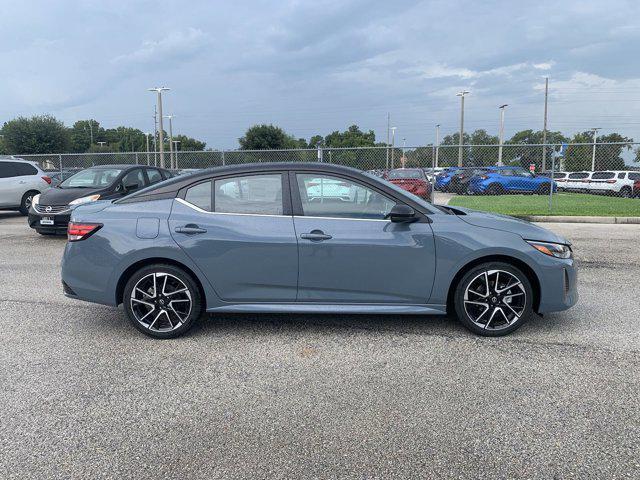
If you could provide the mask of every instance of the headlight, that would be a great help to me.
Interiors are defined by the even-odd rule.
[[[567,245],[555,243],[535,241],[526,241],[534,248],[544,254],[558,258],[567,259],[572,258],[572,252],[571,248]]]
[[[38,205],[39,203],[40,194],[36,194],[32,199],[32,205]]]
[[[70,202],[69,205],[74,206],[81,204],[82,204],[95,201],[99,199],[101,195],[97,194],[94,194],[96,195],[92,195],[84,197],[79,198]]]

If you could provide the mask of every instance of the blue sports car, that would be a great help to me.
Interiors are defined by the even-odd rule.
[[[62,265],[63,290],[68,297],[114,306],[122,304],[131,324],[146,334],[161,338],[175,337],[189,330],[204,312],[258,312],[396,314],[455,314],[466,327],[479,335],[498,336],[517,330],[535,310],[540,313],[567,309],[577,302],[576,269],[568,240],[526,221],[459,208],[437,207],[386,181],[358,170],[328,164],[300,163],[262,163],[216,168],[173,178],[118,199],[83,204],[73,209]],[[350,193],[337,195],[335,187],[318,188],[326,183]]]
[[[509,193],[526,193],[549,194],[551,189],[556,190],[556,183],[548,177],[536,175],[521,167],[492,167],[480,175],[473,176],[467,185],[467,193],[472,194],[476,194],[499,195]]]

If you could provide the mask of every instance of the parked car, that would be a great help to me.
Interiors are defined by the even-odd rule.
[[[0,159],[0,210],[17,210],[23,215],[27,215],[33,199],[37,195],[50,187],[51,179],[40,167],[37,162],[27,161],[15,157],[7,156],[2,156]]]
[[[640,198],[640,179],[634,181],[633,193],[635,198]]]
[[[596,171],[591,174],[590,181],[587,186],[588,193],[594,193],[614,195],[629,198],[633,197],[633,189],[634,181],[640,177],[640,172],[618,171]]]
[[[567,175],[566,183],[563,188],[567,191],[578,192],[587,192],[589,187],[590,179],[593,172],[583,171],[578,172],[572,172]]]
[[[461,172],[465,169],[461,167],[447,167],[435,176],[435,180],[434,187],[436,191],[447,192],[449,184],[453,175]]]
[[[452,175],[447,190],[450,192],[460,194],[469,194],[473,193],[469,186],[470,182],[473,177],[483,175],[490,171],[490,168],[467,168]]]
[[[431,184],[429,183],[423,170],[419,168],[402,168],[391,170],[385,173],[385,179],[401,188],[410,192],[425,200],[430,201],[431,195]]]
[[[568,177],[569,173],[567,172],[553,172],[553,177],[559,191],[564,191]],[[550,176],[550,172],[546,172],[549,174]]]
[[[500,336],[518,329],[534,310],[540,313],[563,310],[577,303],[576,271],[569,242],[557,234],[522,220],[454,207],[436,207],[389,182],[351,168],[322,163],[291,162],[236,165],[207,170],[188,176],[180,176],[114,201],[106,200],[80,205],[72,211],[62,263],[63,292],[69,297],[113,306],[123,304],[128,320],[143,333],[160,338],[173,338],[189,330],[203,313],[248,312],[407,314],[455,314],[466,327],[479,335]],[[313,184],[318,180],[347,183],[354,194],[349,201],[317,201]],[[227,184],[244,184],[243,193],[228,194]],[[259,203],[246,199],[260,196]]]
[[[51,187],[55,187],[68,178],[82,170],[82,168],[75,168],[73,169],[67,169],[60,171],[46,171],[47,175],[51,178],[52,182],[51,183]]]
[[[107,165],[93,167],[81,171],[71,176],[53,188],[34,196],[28,214],[28,225],[42,235],[65,234],[69,220],[72,208],[78,205],[100,199],[113,199],[122,197],[142,188],[162,181],[172,177],[170,172],[160,168],[135,165]]]
[[[472,194],[479,194],[498,195],[510,193],[526,193],[549,194],[552,188],[556,190],[556,185],[554,181],[547,177],[536,175],[521,167],[504,167],[493,167],[489,169],[484,173],[471,178],[468,185],[468,192]]]
[[[423,168],[423,172],[424,171],[428,181],[431,183],[434,183],[436,176],[444,170],[444,168],[442,167],[433,167],[431,168]]]

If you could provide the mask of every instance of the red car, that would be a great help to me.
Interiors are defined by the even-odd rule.
[[[635,180],[633,188],[633,196],[639,198],[640,198],[640,180]]]
[[[425,200],[430,201],[431,199],[431,185],[427,179],[423,170],[416,168],[401,168],[387,171],[384,175],[385,179],[403,189]]]

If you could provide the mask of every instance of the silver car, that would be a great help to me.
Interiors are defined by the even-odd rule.
[[[0,158],[0,209],[9,210],[17,210],[24,215],[27,215],[34,196],[46,190],[50,187],[52,180],[40,167],[37,162],[26,161],[18,158],[5,156]]]

